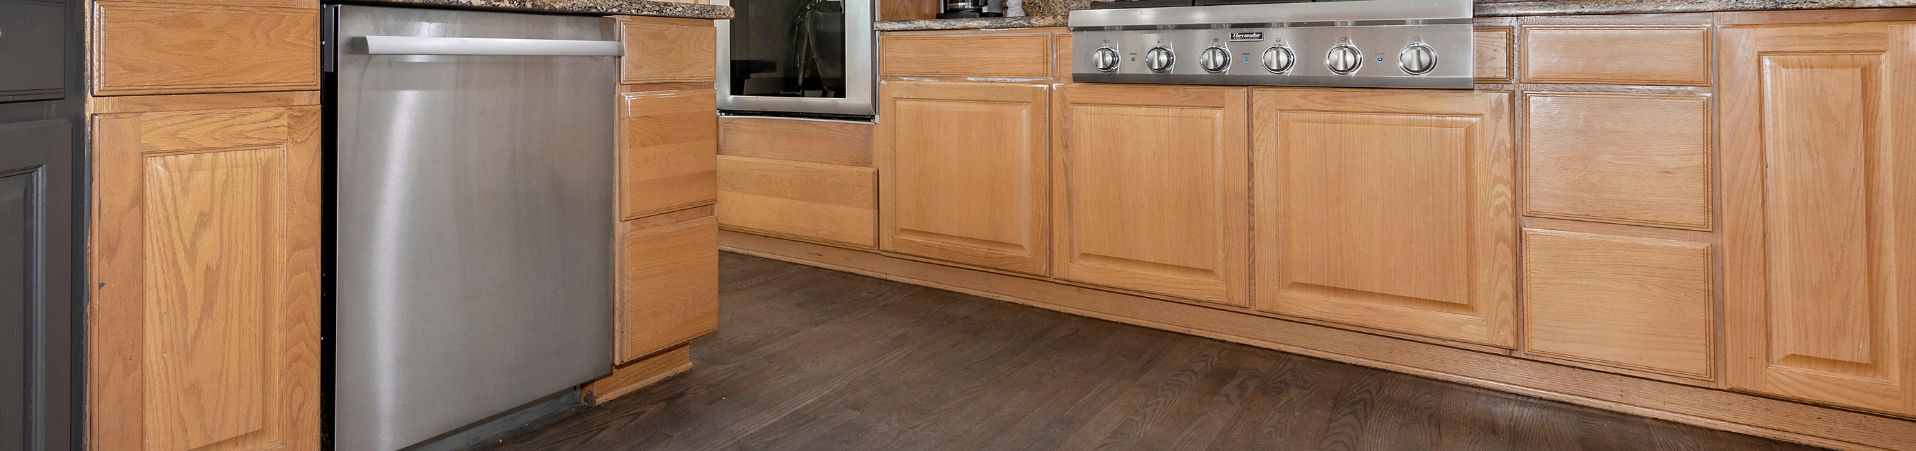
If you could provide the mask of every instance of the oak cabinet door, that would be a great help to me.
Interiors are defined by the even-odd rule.
[[[1916,46],[1916,22],[1793,26],[1751,26],[1726,28],[1721,62],[1724,278],[1728,384],[1737,389],[1873,410],[1916,414],[1916,134],[1910,127],[1916,117]]]
[[[97,115],[93,132],[97,176],[91,317],[89,428],[93,449],[199,450],[204,449],[317,449],[319,444],[321,163],[318,135],[321,115],[318,105]]]
[[[623,365],[682,344],[716,330],[718,318],[718,225],[712,206],[703,206],[625,222],[620,225],[620,251],[618,259],[617,346],[615,364]]]
[[[717,124],[715,91],[710,89],[647,91],[628,86],[618,96],[619,191],[620,219],[629,220],[693,205],[710,204],[717,198]]]
[[[1377,90],[1259,89],[1254,95],[1256,250],[1258,296],[1255,308],[1281,314],[1442,339],[1504,347],[1515,345],[1517,231],[1514,200],[1511,98],[1502,93]]]
[[[881,248],[888,251],[1036,275],[1048,274],[1048,185],[1049,181],[1048,86],[999,83],[887,82],[882,88],[885,119],[880,125],[877,158],[880,187]]]
[[[1247,88],[1221,87],[1067,85],[1062,88],[1053,159],[1054,276],[1067,280],[1230,305],[1249,304],[1249,157],[1247,151]]]

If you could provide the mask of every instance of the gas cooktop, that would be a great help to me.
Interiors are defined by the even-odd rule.
[[[1474,0],[1344,0],[1307,2],[1275,0],[1123,0],[1093,5],[1174,3],[1181,6],[1157,7],[1120,7],[1073,11],[1068,22],[1073,35],[1073,80],[1079,82],[1241,85],[1432,88],[1469,89],[1474,86],[1473,47]]]

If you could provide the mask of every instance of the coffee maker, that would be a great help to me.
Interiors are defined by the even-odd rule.
[[[936,17],[942,19],[974,18],[989,17],[1004,17],[1002,0],[934,0],[940,2],[942,10]]]

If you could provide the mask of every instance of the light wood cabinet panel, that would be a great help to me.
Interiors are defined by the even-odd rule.
[[[1040,79],[1052,77],[1052,57],[1051,32],[1042,30],[966,30],[956,31],[880,32],[880,74],[884,77],[908,77],[913,76],[936,77]]]
[[[1865,409],[1916,414],[1916,130],[1916,46],[1916,21],[1805,26],[1744,26],[1725,29],[1722,70],[1724,198],[1723,237],[1729,383],[1734,388]]]
[[[1524,157],[1525,180],[1524,201],[1526,215],[1698,230],[1711,230],[1712,140],[1711,100],[1706,95],[1666,94],[1526,93],[1523,100],[1526,111]]]
[[[714,89],[651,91],[631,89],[619,94],[619,198],[621,219],[630,219],[692,205],[711,203],[716,199],[717,157],[717,116]]]
[[[1524,292],[1524,352],[1534,355],[1583,362],[1602,367],[1708,381],[1714,379],[1714,312],[1711,249],[1708,243],[1627,237],[1528,228],[1524,233],[1523,270]]]
[[[1515,211],[1511,100],[1508,94],[1388,90],[1258,89],[1254,95],[1256,250],[1259,310],[1395,332],[1503,347],[1515,345],[1517,228]]]
[[[1564,25],[1528,25],[1523,28],[1520,70],[1525,83],[1579,83],[1707,86],[1711,83],[1712,38],[1708,25]]]
[[[620,251],[618,259],[617,344],[615,364],[623,365],[680,345],[718,329],[718,224],[711,206],[692,208],[622,223],[620,227]]]
[[[887,82],[881,88],[886,119],[880,124],[878,154],[880,185],[880,246],[883,250],[1044,276],[1048,269],[1049,93],[1048,86],[1000,83]]]
[[[872,168],[730,156],[719,156],[719,198],[717,204],[718,222],[725,227],[815,241],[866,248],[876,248],[877,200],[876,174]]]
[[[1511,78],[1510,67],[1511,47],[1513,39],[1514,27],[1502,26],[1491,26],[1487,27],[1478,27],[1473,34],[1473,55],[1477,83],[1509,83]]]
[[[320,377],[320,110],[318,105],[235,109],[106,114],[95,119],[96,202],[90,316],[89,442],[94,449],[198,450],[203,449],[319,449]]]
[[[716,79],[716,29],[712,20],[681,18],[630,16],[619,16],[626,53],[621,59],[621,80],[623,84],[674,82],[709,82]]]
[[[1210,302],[1242,306],[1249,304],[1249,156],[1247,150],[1247,92],[1246,88],[1094,85],[1064,85],[1054,123],[1053,189],[1053,275],[1061,279]]]
[[[719,154],[726,155],[866,167],[872,166],[875,129],[874,123],[778,117],[744,117],[732,116],[719,118]]]
[[[92,31],[92,84],[95,95],[165,94],[219,92],[310,90],[319,88],[318,12],[316,8],[296,9],[162,3],[102,1],[95,4]],[[270,4],[282,2],[243,2],[247,4]]]

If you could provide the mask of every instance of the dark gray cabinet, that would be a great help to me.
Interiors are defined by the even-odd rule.
[[[80,444],[81,358],[83,253],[80,244],[85,189],[83,139],[84,126],[80,0],[0,0],[0,450],[61,450],[77,448]]]

